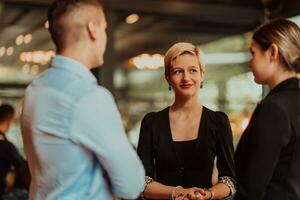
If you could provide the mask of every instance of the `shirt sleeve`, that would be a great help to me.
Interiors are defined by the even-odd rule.
[[[235,199],[255,199],[259,200],[264,198],[265,191],[273,175],[276,165],[279,160],[281,150],[287,145],[290,139],[290,128],[288,118],[282,109],[275,104],[268,102],[258,107],[256,111],[255,111],[248,127],[244,133],[237,148],[236,161],[238,169],[237,173],[238,177],[238,190]]]
[[[74,129],[76,133],[76,139],[94,153],[109,177],[113,194],[117,197],[128,199],[135,199],[142,192],[144,183],[144,170],[142,164],[135,151],[128,141],[124,130],[119,112],[112,96],[105,88],[98,88],[81,99],[76,106],[74,117]]]
[[[141,125],[137,150],[137,152],[141,159],[144,166],[146,172],[146,176],[148,176],[152,178],[154,178],[154,156],[153,141],[153,137],[151,125],[152,122],[150,116],[152,114],[148,113],[143,119]]]

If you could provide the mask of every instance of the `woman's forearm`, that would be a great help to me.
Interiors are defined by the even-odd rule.
[[[213,199],[222,199],[229,196],[231,192],[229,187],[223,183],[218,183],[214,185],[210,188],[209,189],[213,194]]]

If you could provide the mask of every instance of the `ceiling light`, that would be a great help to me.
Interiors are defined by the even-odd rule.
[[[11,56],[12,55],[14,51],[14,47],[10,46],[12,47],[8,47],[6,51],[7,56]]]
[[[49,21],[48,20],[44,23],[44,27],[47,29],[49,29]]]
[[[32,34],[26,34],[24,38],[24,43],[27,44],[31,42],[32,38]]]
[[[0,48],[0,56],[4,56],[5,52],[6,52],[6,48],[3,46],[1,47]]]
[[[139,19],[139,15],[137,14],[132,14],[128,16],[127,15],[126,22],[126,23],[131,24],[136,23]]]
[[[52,50],[48,51],[40,50],[41,51],[24,52],[23,52],[19,55],[19,59],[23,62],[30,62],[44,65],[48,63],[55,55],[55,52]]]
[[[34,65],[32,66],[30,72],[31,70],[31,74],[36,75],[39,73],[39,66],[38,65]]]
[[[27,63],[23,65],[22,70],[23,73],[29,73],[30,71],[30,65]]]
[[[135,57],[131,59],[131,63],[138,69],[157,69],[164,66],[164,56],[159,54],[149,55],[151,54],[142,54],[140,55]]]
[[[15,40],[16,45],[21,45],[24,41],[24,36],[23,35],[19,35],[16,39],[16,42]]]

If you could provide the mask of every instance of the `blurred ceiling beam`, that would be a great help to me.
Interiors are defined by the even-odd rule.
[[[259,3],[255,6],[246,4],[246,5],[230,3],[223,3],[215,1],[204,2],[200,2],[176,1],[157,1],[157,3],[153,3],[153,0],[110,0],[111,9],[114,11],[119,11],[148,14],[165,17],[185,19],[184,18],[190,19],[194,21],[198,20],[218,23],[222,22],[226,22],[230,24],[240,24],[253,26],[258,25],[255,23],[261,22],[264,17],[264,11],[263,7]]]
[[[200,0],[190,1],[192,0],[178,1],[157,1],[153,4],[153,0],[104,0],[104,3],[113,10],[116,11],[132,12],[156,15],[164,15],[172,17],[181,17],[203,19],[207,19],[211,22],[226,21],[237,24],[247,24],[251,25],[253,22],[252,20],[255,16],[259,21],[262,20],[265,13],[268,18],[285,17],[291,17],[300,14],[300,0],[260,0],[252,1],[254,0],[227,1],[209,0],[211,1]],[[7,4],[12,4],[20,6],[41,6],[48,7],[54,0],[2,0],[2,3]],[[266,7],[267,12],[263,11]]]
[[[291,17],[298,15],[300,15],[300,1],[298,0],[260,0],[262,4],[266,9],[266,13],[268,18],[272,19],[280,17],[288,18]]]
[[[54,1],[52,0],[2,0],[3,3],[7,5],[12,4],[16,5],[31,6],[48,6]]]
[[[27,87],[28,85],[29,84],[17,83],[0,83],[0,86],[1,90],[4,89],[19,89],[17,88],[23,89]]]

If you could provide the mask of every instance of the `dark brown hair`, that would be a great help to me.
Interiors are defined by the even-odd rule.
[[[14,117],[15,113],[15,109],[13,108],[14,107],[8,104],[2,104],[0,107],[0,122],[3,122],[10,119]]]
[[[283,18],[279,18],[266,23],[261,26],[254,32],[253,39],[255,42],[259,44],[262,50],[266,51],[272,44],[276,44],[279,50],[280,60],[283,65],[289,70],[294,70],[292,71],[300,72],[300,30],[298,25],[293,22]]]

